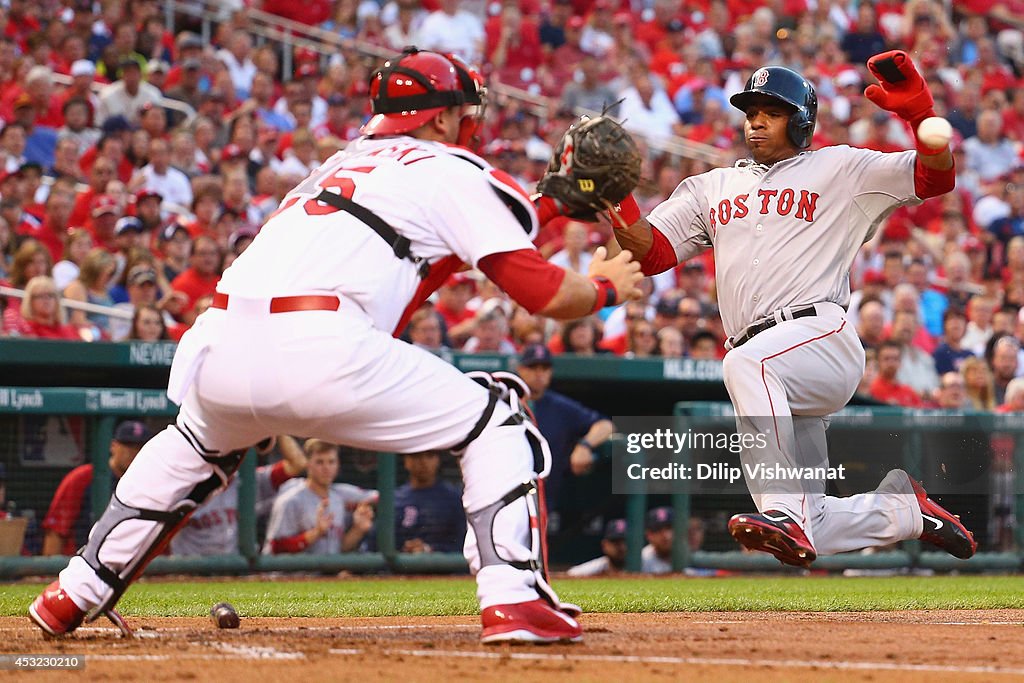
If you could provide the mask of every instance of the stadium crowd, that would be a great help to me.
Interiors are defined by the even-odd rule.
[[[889,48],[906,49],[926,75],[940,113],[955,126],[956,191],[893,213],[854,265],[849,315],[869,353],[861,393],[890,404],[1011,411],[1024,409],[1024,215],[1024,0],[875,2],[692,0],[340,0],[229,0],[207,43],[189,17],[176,17],[176,33],[167,30],[163,4],[153,0],[8,0],[0,20],[0,284],[25,291],[23,299],[7,296],[0,335],[89,341],[177,339],[211,302],[220,273],[242,253],[286,193],[322,161],[355,137],[368,115],[367,78],[377,62],[358,49],[365,44],[396,50],[408,44],[457,54],[480,67],[490,83],[523,89],[533,100],[498,95],[492,86],[480,153],[531,190],[545,169],[552,148],[580,109],[610,110],[639,136],[647,161],[637,194],[642,210],[654,208],[684,177],[745,157],[738,112],[727,103],[755,68],[767,64],[789,65],[815,83],[820,103],[813,148],[840,143],[886,151],[913,148],[907,127],[863,98],[867,57]],[[563,325],[531,315],[473,270],[458,274],[412,320],[405,337],[427,348],[512,354],[536,342],[556,353],[721,359],[725,339],[717,309],[711,252],[645,282],[646,299]],[[563,266],[586,272],[592,249],[611,238],[608,224],[555,220],[544,226],[537,243],[544,255]],[[246,9],[262,9],[334,34],[338,47],[331,55],[254,41]],[[693,160],[660,151],[680,139],[705,146]],[[69,309],[64,300],[111,306],[113,311]]]

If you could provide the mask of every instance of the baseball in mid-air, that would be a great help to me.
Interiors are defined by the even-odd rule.
[[[920,141],[929,148],[940,149],[948,145],[952,137],[952,126],[946,119],[939,117],[930,117],[922,121],[917,130],[917,136]]]

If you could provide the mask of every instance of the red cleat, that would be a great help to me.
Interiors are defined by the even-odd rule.
[[[59,581],[55,580],[37,597],[29,607],[29,615],[32,621],[51,637],[71,632],[81,624],[87,612],[77,607],[74,603],[60,586]]]
[[[582,638],[582,629],[576,620],[561,611],[554,609],[546,600],[538,599],[522,603],[492,606],[484,609],[481,616],[483,628],[481,642],[487,644],[507,642],[516,643],[535,643],[580,642]]]
[[[784,564],[806,568],[816,559],[816,551],[810,543],[801,527],[787,514],[773,510],[768,510],[760,514],[739,514],[732,517],[728,524],[728,530],[735,540],[748,549],[770,553]]]
[[[918,501],[923,521],[923,532],[919,538],[940,548],[960,559],[968,559],[974,555],[977,549],[977,543],[972,532],[966,529],[957,515],[953,515],[930,499],[922,484],[912,478],[909,478]]]

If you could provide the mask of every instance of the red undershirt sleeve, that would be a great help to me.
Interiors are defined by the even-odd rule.
[[[292,536],[271,540],[271,549],[274,554],[285,553],[294,553],[301,552],[306,549],[307,545],[305,538],[304,532]]]
[[[521,249],[513,251],[490,254],[480,259],[477,265],[484,274],[532,314],[544,308],[556,295],[565,277],[565,270],[544,260],[538,251],[531,249]]]
[[[653,239],[652,245],[640,263],[642,273],[648,276],[661,273],[677,265],[678,261],[675,251],[669,241],[660,230],[652,226],[651,230]]]
[[[955,185],[955,166],[945,170],[932,169],[924,166],[919,158],[915,162],[914,174],[915,192],[916,196],[921,199],[926,199],[942,195],[954,189]]]
[[[284,461],[280,461],[271,466],[270,475],[270,481],[273,488],[278,489],[286,481],[290,478],[290,477],[285,469]]]

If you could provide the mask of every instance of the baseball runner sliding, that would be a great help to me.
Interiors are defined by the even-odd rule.
[[[640,260],[644,274],[657,274],[710,248],[714,250],[719,301],[729,350],[724,360],[723,376],[741,429],[759,426],[772,433],[766,448],[742,454],[744,464],[800,466],[808,453],[825,454],[826,417],[848,403],[863,373],[865,357],[856,333],[843,316],[850,297],[849,270],[859,249],[893,209],[952,191],[956,177],[949,147],[931,148],[920,141],[916,150],[889,154],[837,145],[809,152],[818,102],[810,82],[787,68],[772,66],[756,70],[731,103],[745,113],[744,136],[752,158],[684,180],[667,200],[644,219],[631,197],[610,210],[617,241]],[[901,470],[891,470],[874,492],[840,498],[825,495],[825,481],[806,482],[798,489],[747,477],[747,484],[758,513],[735,515],[729,522],[730,533],[747,548],[768,552],[787,565],[808,566],[816,557],[916,538],[927,540],[961,559],[973,556],[976,540],[957,518],[930,500],[921,485]],[[909,57],[899,50],[872,56],[867,66],[880,83],[868,86],[865,94],[873,103],[899,116],[916,130],[922,121],[935,116],[931,94]]]

